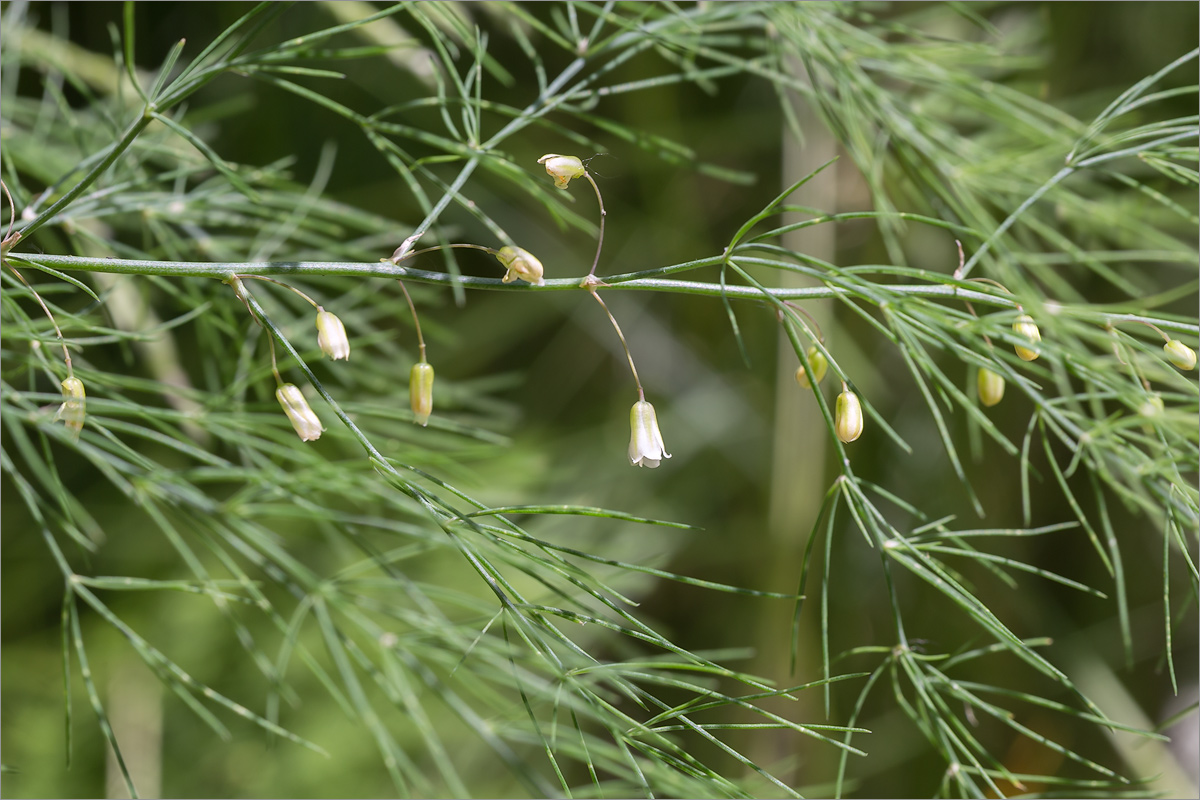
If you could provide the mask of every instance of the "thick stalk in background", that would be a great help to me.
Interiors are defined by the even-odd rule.
[[[828,428],[813,397],[797,385],[794,375],[799,360],[784,330],[780,325],[777,354],[773,450],[770,491],[764,537],[758,538],[759,562],[768,566],[762,585],[777,591],[795,591],[810,530],[828,485],[826,463]],[[750,669],[784,687],[821,678],[818,581],[810,581],[796,649],[795,673],[791,672],[792,603],[764,604],[755,638],[758,657]],[[784,125],[781,182],[784,188],[837,156],[836,142],[803,100],[796,103],[798,118],[806,139],[801,146]],[[749,756],[759,763],[804,765],[804,774],[779,775],[791,785],[810,784],[833,774],[813,771],[814,762],[804,757],[809,743],[780,731],[772,736],[755,736]],[[781,243],[787,248],[836,264],[836,225],[822,225],[786,233]],[[790,196],[789,203],[836,211],[838,164],[832,164]],[[821,691],[798,692],[798,702],[777,702],[772,710],[791,719],[824,719]],[[803,308],[825,332],[827,346],[837,348],[830,299],[803,301]],[[819,286],[813,279],[780,270],[779,285],[788,289]],[[784,225],[800,221],[801,215],[787,213],[782,220]]]

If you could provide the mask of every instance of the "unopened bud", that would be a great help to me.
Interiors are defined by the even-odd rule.
[[[1000,402],[1003,397],[1005,389],[1005,379],[997,373],[985,368],[979,368],[977,378],[977,387],[980,400],[986,407],[994,406]]]
[[[499,262],[508,270],[502,281],[507,284],[518,278],[535,285],[544,285],[543,272],[543,267],[540,261],[527,251],[521,248],[512,246],[504,246],[495,254]]]
[[[55,421],[63,421],[66,428],[77,438],[84,424],[86,409],[86,399],[84,385],[81,380],[72,376],[62,380],[61,387],[64,399],[55,416]]]
[[[1197,353],[1179,340],[1175,339],[1166,343],[1163,348],[1167,359],[1178,368],[1185,371],[1189,371],[1195,368],[1197,364]]]
[[[1014,332],[1034,343],[1041,342],[1040,330],[1031,316],[1023,314],[1016,318],[1012,326]],[[1020,359],[1027,361],[1033,361],[1039,357],[1038,349],[1031,349],[1018,345],[1013,348]]]
[[[1144,417],[1151,418],[1156,417],[1164,413],[1165,407],[1164,402],[1160,396],[1156,394],[1152,394],[1145,399],[1139,408],[1139,414]]]
[[[837,436],[842,442],[849,443],[855,441],[861,436],[863,429],[863,416],[860,402],[855,393],[845,389],[836,399],[835,412],[835,429]]]
[[[585,174],[585,169],[579,157],[554,154],[547,154],[538,159],[538,163],[545,165],[547,173],[553,177],[557,188],[567,188],[570,180],[574,178],[581,177]]]
[[[808,363],[811,369],[813,380],[810,384],[809,374],[802,365],[797,368],[795,375],[796,380],[801,387],[808,388],[814,383],[819,384],[827,372],[828,362],[825,356],[814,344],[806,352]]]
[[[344,325],[336,315],[319,308],[316,321],[316,326],[318,330],[318,343],[323,353],[334,360],[349,358],[350,347]]]
[[[419,362],[413,365],[410,374],[410,398],[411,406],[414,416],[414,422],[422,426],[426,426],[431,415],[433,407],[433,391],[434,371],[431,365],[426,362]]]
[[[277,399],[301,440],[306,442],[318,439],[325,429],[318,418],[309,405],[301,390],[296,385],[288,383],[279,386],[276,393]]]

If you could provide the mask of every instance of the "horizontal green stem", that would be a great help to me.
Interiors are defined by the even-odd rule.
[[[10,255],[11,260],[66,271],[226,279],[232,276],[308,277],[347,277],[397,279],[432,285],[453,286],[492,291],[535,292],[585,290],[578,278],[550,279],[541,286],[515,282],[507,284],[496,278],[456,276],[441,272],[421,270],[385,262],[176,262],[66,256],[22,253]],[[651,277],[719,265],[723,257],[717,256],[691,262],[639,272],[607,276],[601,289],[605,291],[626,290],[664,292],[745,300],[763,300],[763,291],[753,287]],[[965,301],[1004,308],[1017,308],[1016,302],[1003,296],[967,289],[948,283],[933,283],[926,285],[884,285],[891,295]],[[823,285],[814,287],[767,289],[772,296],[781,300],[808,300],[855,295],[848,289]],[[1094,319],[1103,322],[1150,322],[1166,330],[1200,335],[1199,325],[1130,314],[1095,312]],[[759,259],[743,258],[742,262],[755,262]],[[778,263],[762,260],[766,267]]]

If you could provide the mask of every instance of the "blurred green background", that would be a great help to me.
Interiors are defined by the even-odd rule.
[[[674,458],[654,473],[630,468],[624,454],[634,390],[610,324],[583,293],[469,295],[460,309],[447,291],[416,290],[438,380],[484,390],[512,445],[464,459],[453,469],[459,486],[488,502],[591,504],[699,526],[700,532],[636,528],[602,520],[529,522],[536,535],[709,580],[780,592],[795,591],[801,551],[832,470],[821,427],[778,421],[811,401],[791,380],[796,357],[780,345],[774,312],[753,303],[735,307],[750,363],[744,364],[719,300],[663,294],[609,292]],[[609,213],[601,274],[632,271],[718,254],[739,225],[800,174],[785,149],[784,119],[769,84],[741,75],[718,82],[715,94],[684,83],[602,100],[595,112],[688,146],[699,160],[757,176],[749,186],[721,182],[680,164],[667,164],[599,129],[583,130],[612,153],[591,162]],[[121,637],[100,621],[84,616],[95,677],[122,715],[136,769],[159,769],[162,796],[390,796],[394,791],[372,743],[304,672],[295,677],[303,705],[291,727],[332,751],[329,760],[235,725],[231,742],[221,742],[171,695],[164,695]],[[1152,726],[1196,700],[1197,620],[1194,602],[1176,621],[1175,655],[1181,693],[1172,696],[1163,665],[1161,538],[1115,507],[1114,525],[1122,534],[1135,635],[1134,662],[1124,665],[1112,603],[1044,582],[1025,582],[1019,591],[981,581],[980,596],[1020,634],[1052,636],[1046,653],[1118,720]],[[113,789],[103,739],[77,686],[71,768],[65,765],[58,572],[3,483],[3,752],[5,797],[95,796]],[[1196,3],[1084,3],[975,4],[1000,29],[1032,30],[1046,65],[1023,77],[1030,90],[1087,120],[1124,88],[1197,44]],[[230,162],[259,166],[290,156],[294,180],[308,183],[326,146],[337,147],[328,197],[394,219],[404,232],[423,217],[400,181],[346,121],[264,84],[227,75],[189,100],[189,116],[212,120],[192,128]],[[842,365],[862,376],[859,387],[908,441],[934,443],[910,456],[871,431],[852,447],[857,473],[936,513],[972,518],[904,366],[862,322],[825,309]],[[641,604],[639,612],[684,648],[745,650],[745,668],[788,681],[791,605],[645,579],[623,585]],[[120,616],[200,677],[245,702],[263,690],[223,620],[203,598],[180,594],[148,603],[134,595],[113,602]],[[858,796],[924,796],[935,790],[943,769],[885,693],[874,695],[861,718],[872,757],[854,765]],[[877,562],[856,531],[841,523],[833,559],[832,652],[864,644],[890,645],[889,610]],[[482,176],[471,184],[472,198],[542,258],[550,277],[584,274],[594,241],[562,230],[522,197]],[[181,36],[191,55],[246,10],[238,3],[138,3],[137,65],[153,69]],[[1107,763],[1154,757],[1173,787],[1196,787],[1196,716],[1171,730],[1174,757],[1035,712],[1025,723]],[[111,536],[92,564],[94,574],[180,576],[182,568],[168,544],[120,521],[123,506],[100,485],[79,493]],[[349,78],[323,91],[366,113],[428,92],[414,72],[378,58],[342,64]],[[102,3],[30,3],[25,12],[85,50],[108,55],[122,6]],[[523,107],[537,90],[500,4],[462,3],[454,8],[490,31],[489,53],[517,73],[513,86],[487,85],[490,98]],[[987,443],[966,467],[994,527],[1020,526],[1019,492],[1013,460]],[[1076,533],[1012,542],[1006,553],[1091,585],[1105,584],[1102,567]],[[762,735],[743,744],[800,786],[824,786],[834,773],[832,748]],[[901,579],[915,638],[940,651],[976,635],[965,619],[944,617],[929,587]],[[871,200],[852,162],[844,157],[809,203],[835,212],[868,208]],[[872,223],[840,226],[829,258],[839,264],[888,262]],[[521,791],[464,732],[459,755],[482,796],[518,796]],[[338,11],[323,2],[290,7],[262,36],[276,41],[330,24]],[[915,229],[906,242],[911,265],[946,272],[955,257],[952,242]],[[997,733],[991,744],[1014,770],[1053,770],[1056,755]],[[532,128],[505,145],[535,175],[543,152],[571,152],[569,142]],[[863,4],[863,14],[916,14],[951,31],[966,23],[949,4]],[[813,679],[819,621],[811,604],[801,620],[798,681]],[[1035,486],[1034,526],[1073,518],[1054,486]],[[1005,433],[1019,440],[1032,409],[1017,396],[989,413]],[[442,217],[459,241],[490,241],[487,230],[454,206]],[[660,65],[648,55],[619,67],[615,81],[656,75]],[[1000,663],[1010,687],[1047,692],[1036,676]],[[799,719],[824,722],[819,694],[787,707]],[[834,690],[831,723],[843,723],[858,686]],[[304,561],[322,558],[321,537],[299,537],[289,545]],[[583,187],[574,190],[577,213],[592,218],[595,198]],[[464,269],[491,276],[490,264],[464,256]],[[554,75],[569,59],[548,51],[546,69]],[[809,145],[838,150],[815,126]],[[549,20],[554,3],[526,6],[526,11]],[[463,569],[447,569],[446,580],[472,580]],[[837,665],[843,671],[865,668],[851,658]],[[407,375],[395,368],[400,403]],[[1195,311],[1193,296],[1175,310]]]

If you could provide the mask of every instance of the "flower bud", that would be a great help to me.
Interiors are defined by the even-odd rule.
[[[431,365],[426,362],[418,362],[413,365],[410,374],[410,398],[411,406],[414,416],[414,422],[422,426],[426,426],[433,409],[433,395],[432,390],[434,378],[434,371]]]
[[[554,154],[547,154],[538,159],[538,164],[544,164],[548,174],[554,177],[556,188],[567,188],[571,179],[581,177],[585,174],[585,169],[579,157]]]
[[[845,390],[836,398],[835,413],[835,431],[837,436],[842,442],[849,443],[859,439],[863,430],[863,416],[860,402],[855,393]]]
[[[1040,331],[1032,317],[1026,314],[1022,314],[1017,317],[1012,326],[1014,332],[1034,343],[1041,342]],[[1031,349],[1017,345],[1014,349],[1019,358],[1025,361],[1033,361],[1039,357],[1038,349]]]
[[[318,343],[323,353],[334,360],[349,358],[350,347],[344,325],[338,317],[322,308],[318,310],[316,325],[318,332]]]
[[[1003,397],[1005,389],[1005,381],[1002,376],[986,368],[979,368],[977,376],[977,387],[980,400],[986,407],[994,406],[1000,402]]]
[[[1153,418],[1162,415],[1166,409],[1162,397],[1156,394],[1148,395],[1139,408],[1139,414],[1144,417],[1149,418]]]
[[[828,362],[825,355],[814,345],[809,347],[806,354],[816,384],[820,383],[827,372]],[[810,388],[811,384],[808,375],[803,365],[797,368],[795,375],[796,380],[802,388]]]
[[[631,431],[631,439],[628,452],[631,464],[639,467],[657,468],[662,459],[672,457],[665,451],[665,447],[652,404],[641,399],[632,406],[630,417]]]
[[[81,380],[72,376],[63,380],[61,384],[64,401],[59,408],[54,418],[55,421],[62,420],[69,431],[77,438],[84,425],[86,400],[84,385]]]
[[[295,384],[287,383],[279,386],[276,393],[277,399],[301,440],[306,442],[318,439],[325,429],[309,405],[302,392]]]
[[[1189,371],[1195,368],[1197,364],[1197,353],[1179,340],[1175,339],[1165,344],[1163,348],[1167,359],[1178,368],[1185,371]]]
[[[1139,407],[1138,412],[1145,422],[1141,427],[1143,432],[1152,436],[1154,435],[1154,428],[1152,423],[1156,422],[1165,412],[1165,405],[1160,395],[1156,394],[1149,394]]]
[[[527,251],[521,248],[512,246],[504,246],[496,254],[497,259],[508,271],[501,281],[508,283],[518,278],[535,285],[544,285],[543,272],[543,267],[539,260]]]

